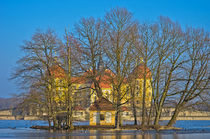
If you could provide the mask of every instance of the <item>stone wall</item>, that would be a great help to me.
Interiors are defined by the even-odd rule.
[[[0,116],[12,116],[12,110],[1,110],[0,112]]]
[[[24,120],[41,120],[39,117],[35,116],[24,116]]]
[[[0,120],[15,120],[15,116],[10,116],[0,115]]]
[[[181,116],[177,117],[177,120],[210,120],[210,117],[208,116],[204,117],[203,115],[202,117],[200,116],[194,117],[196,116],[191,117],[189,116],[185,117],[187,116],[183,117],[179,117]],[[160,121],[161,120],[169,120],[172,118],[170,117],[161,117]]]

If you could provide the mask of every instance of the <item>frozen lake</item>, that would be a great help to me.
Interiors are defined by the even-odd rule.
[[[47,121],[35,121],[13,120],[0,120],[0,138],[4,138],[5,139],[9,138],[20,139],[62,139],[79,138],[77,139],[84,138],[91,138],[89,139],[100,138],[112,139],[119,138],[126,138],[159,139],[177,139],[181,138],[188,139],[210,139],[210,121],[177,121],[175,125],[176,127],[180,127],[184,129],[179,131],[177,130],[161,131],[157,132],[153,130],[151,131],[145,131],[143,132],[139,130],[125,130],[121,131],[107,130],[97,130],[99,131],[94,130],[86,131],[78,130],[70,132],[60,131],[52,132],[44,130],[37,130],[28,128],[34,125],[47,125]],[[81,124],[85,125],[89,123],[88,122],[84,122],[82,123],[74,123],[77,124]]]

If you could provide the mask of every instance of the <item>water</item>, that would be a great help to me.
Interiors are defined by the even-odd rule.
[[[118,139],[118,138],[122,139],[126,138],[130,139],[134,138],[143,139],[177,139],[181,138],[188,139],[210,139],[210,121],[177,121],[175,125],[177,127],[183,128],[183,130],[165,130],[157,132],[153,130],[148,131],[134,130],[124,130],[120,131],[112,130],[89,130],[83,131],[85,130],[78,130],[70,132],[60,131],[54,131],[30,129],[29,127],[33,125],[47,125],[47,121],[35,121],[13,120],[0,120],[0,138],[3,139],[10,139],[8,138],[17,139],[69,139],[74,138],[83,139],[81,138],[99,139],[103,138],[108,139]],[[76,122],[73,124],[78,125],[86,125],[89,123],[87,122]],[[166,124],[166,121],[163,121],[162,124]]]
[[[42,126],[47,125],[49,124],[45,121],[31,120],[0,120],[0,129],[7,129],[22,128],[28,128],[34,125],[38,125]]]

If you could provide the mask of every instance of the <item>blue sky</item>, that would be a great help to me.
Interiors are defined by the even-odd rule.
[[[37,28],[42,29],[52,28],[61,36],[64,32],[64,28],[73,28],[74,24],[82,17],[87,17],[91,16],[96,17],[103,17],[107,11],[108,11],[112,8],[119,7],[124,7],[134,14],[134,18],[136,18],[139,22],[150,21],[155,21],[159,15],[167,16],[173,20],[179,22],[183,27],[188,26],[199,27],[203,28],[207,31],[210,31],[210,0],[0,0],[0,97],[9,97],[15,93],[17,94],[21,92],[18,88],[14,81],[8,81],[12,71],[14,69],[16,62],[23,54],[20,50],[19,46],[22,44],[23,40],[28,40],[30,38]]]

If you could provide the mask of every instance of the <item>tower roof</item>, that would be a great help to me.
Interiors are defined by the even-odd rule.
[[[140,64],[134,68],[134,69],[130,75],[130,78],[135,78],[140,79],[144,78],[145,68],[143,63]],[[149,68],[147,66],[146,68],[146,78],[151,78],[151,72]]]
[[[64,69],[58,65],[54,65],[50,67],[50,71],[51,73],[54,78],[65,78],[66,77]]]

